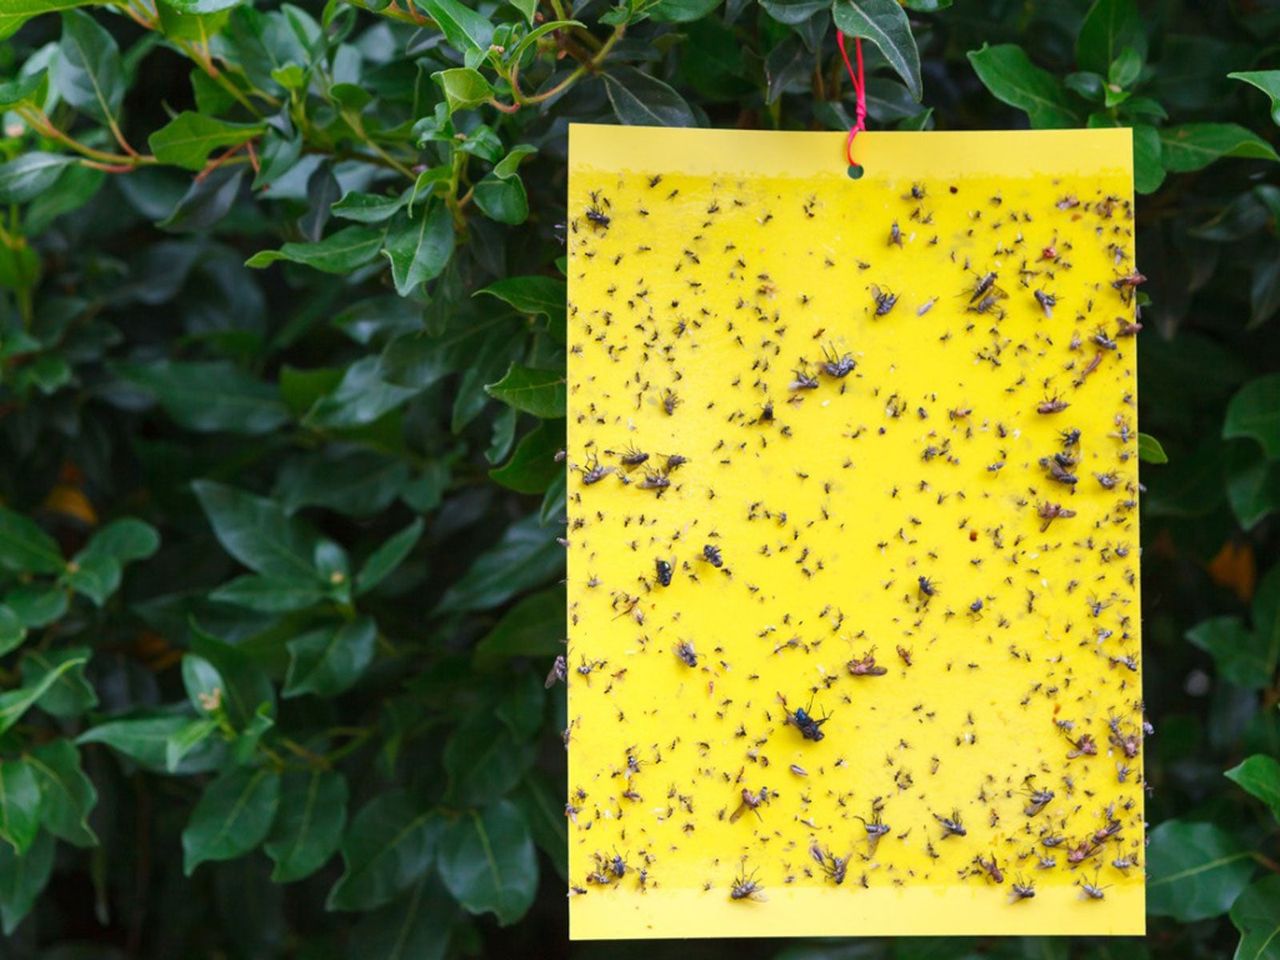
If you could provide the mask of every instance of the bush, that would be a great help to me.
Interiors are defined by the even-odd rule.
[[[1239,957],[1279,958],[1280,567],[1276,556],[1280,479],[1280,256],[1275,141],[1280,71],[1260,70],[1280,36],[1274,4],[949,2],[936,0],[682,0],[593,1],[366,0],[295,5],[242,0],[8,0],[0,11],[0,110],[5,111],[0,203],[0,873],[1,956],[338,957],[541,956],[564,953],[563,687],[542,686],[563,634],[563,470],[552,457],[563,441],[564,289],[561,266],[567,121],[847,129],[853,104],[832,25],[878,39],[866,45],[871,129],[1133,126],[1141,261],[1150,280],[1139,355],[1148,461],[1144,499],[1147,705],[1158,730],[1147,751],[1151,936],[1142,951],[1163,957],[1224,956],[1244,934]],[[1066,941],[903,942],[834,946],[702,945],[705,956],[1112,956],[1119,948]],[[658,945],[644,954],[677,956],[689,948]]]

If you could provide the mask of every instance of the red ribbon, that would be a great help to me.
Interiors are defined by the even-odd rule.
[[[854,88],[856,103],[855,121],[849,132],[846,144],[846,158],[850,166],[855,166],[852,154],[852,146],[856,134],[865,129],[866,111],[865,83],[861,39],[855,36],[855,56],[857,67],[856,72],[847,52],[844,32],[837,30],[837,37],[839,48]]]

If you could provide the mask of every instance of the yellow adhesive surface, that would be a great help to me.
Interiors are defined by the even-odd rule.
[[[1134,287],[1130,134],[1124,130],[1000,133],[861,133],[854,144],[863,179],[845,176],[842,135],[572,126],[570,131],[569,240],[569,841],[571,934],[574,938],[938,934],[1143,934],[1143,815]],[[874,843],[865,825],[880,820],[888,830]]]

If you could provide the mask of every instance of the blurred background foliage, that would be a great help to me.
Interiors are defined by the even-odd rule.
[[[1280,257],[1276,141],[1280,4],[1273,0],[1020,0],[510,0],[106,0],[4,0],[0,5],[0,872],[1,957],[676,957],[1199,957],[1280,958],[1280,782],[1277,669],[1280,652]],[[836,46],[836,26],[867,42],[870,129],[965,129],[1116,125],[1133,127],[1144,300],[1139,399],[1147,444],[1143,521],[1148,739],[1150,934],[1143,943],[1062,939],[571,945],[566,943],[563,688],[542,683],[564,637],[563,550],[564,323],[565,128],[570,121],[845,130],[853,99]]]

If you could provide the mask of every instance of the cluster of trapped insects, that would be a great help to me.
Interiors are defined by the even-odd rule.
[[[570,640],[547,680],[569,683],[571,896],[637,894],[676,885],[759,905],[777,884],[845,888],[978,883],[1024,910],[1047,885],[1074,887],[1081,902],[1104,901],[1111,885],[1143,882],[1142,743],[1149,730],[1141,705],[1137,568],[1137,448],[1134,361],[1141,276],[1133,266],[1133,202],[1095,184],[1057,182],[1053,197],[977,179],[889,184],[840,199],[790,183],[692,176],[580,173],[570,195],[568,526]]]

